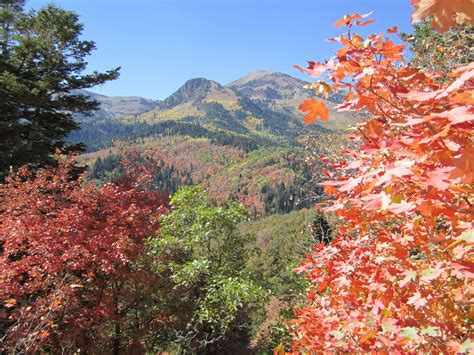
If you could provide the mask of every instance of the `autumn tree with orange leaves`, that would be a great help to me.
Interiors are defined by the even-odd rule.
[[[311,281],[306,306],[298,310],[290,326],[294,333],[293,352],[330,351],[467,352],[474,349],[472,330],[472,307],[474,266],[473,259],[474,235],[472,221],[474,153],[472,138],[474,113],[473,100],[474,63],[453,69],[445,81],[446,73],[414,67],[406,63],[403,56],[404,45],[395,44],[390,35],[398,33],[396,27],[387,30],[387,34],[372,34],[365,38],[354,32],[355,27],[369,25],[368,15],[355,14],[338,21],[335,26],[347,28],[346,34],[330,39],[342,44],[335,57],[323,63],[310,62],[308,68],[297,67],[312,76],[324,79],[312,85],[317,91],[345,90],[347,95],[338,110],[366,112],[366,120],[360,122],[351,138],[357,148],[346,151],[347,159],[333,164],[333,170],[326,172],[330,180],[324,183],[325,192],[335,200],[326,208],[341,219],[338,237],[328,245],[319,244],[298,269]],[[474,18],[472,1],[414,0],[414,20],[428,19],[436,30],[445,31],[456,23],[472,23]],[[306,112],[305,122],[310,123],[318,117],[327,118],[326,108],[316,100],[303,102],[300,108]]]

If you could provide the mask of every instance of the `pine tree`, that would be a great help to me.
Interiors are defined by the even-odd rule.
[[[311,226],[312,236],[315,243],[324,243],[328,244],[332,238],[333,230],[331,226],[327,220],[322,212],[318,211],[314,217]]]
[[[79,127],[73,119],[75,113],[90,115],[98,106],[98,102],[89,100],[78,91],[118,78],[119,68],[102,73],[82,74],[88,64],[85,59],[95,48],[94,42],[80,39],[83,27],[75,13],[50,5],[35,11],[24,12],[24,0],[0,0],[0,152],[0,179],[10,170],[26,164],[35,167],[53,164],[53,152],[59,148],[66,151],[81,149],[84,145],[67,145],[64,140],[70,132]]]

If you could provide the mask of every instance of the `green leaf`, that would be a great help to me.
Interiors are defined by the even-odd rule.
[[[382,326],[383,331],[387,331],[391,332],[393,329],[393,327],[391,323],[389,322],[384,322],[383,321]]]
[[[414,339],[417,337],[418,337],[418,329],[414,327],[404,327],[400,333],[400,336],[404,338],[409,338],[413,340]]]
[[[343,339],[345,335],[345,333],[341,331],[335,330],[333,331],[331,331],[330,334],[331,335],[335,338],[339,340]]]
[[[470,242],[474,242],[474,230],[471,229],[471,230],[466,231],[459,236],[459,239],[464,240]]]
[[[440,331],[439,327],[434,327],[430,326],[426,328],[423,328],[421,331],[421,335],[425,335],[432,336],[434,337],[439,335],[440,334],[439,331]]]
[[[424,276],[429,276],[433,274],[435,270],[433,269],[426,269],[422,270],[421,274]]]
[[[470,339],[467,339],[460,347],[460,352],[463,353],[468,353],[469,351],[474,349],[474,341]]]

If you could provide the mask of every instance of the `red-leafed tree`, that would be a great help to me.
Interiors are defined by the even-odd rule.
[[[144,238],[155,235],[158,227],[158,217],[167,211],[166,199],[156,192],[140,188],[144,181],[137,181],[138,175],[143,176],[140,171],[134,170],[134,177],[126,173],[119,182],[106,184],[99,188],[90,183],[69,178],[75,162],[70,159],[63,159],[57,168],[50,170],[40,170],[32,177],[26,169],[21,169],[17,175],[11,176],[0,187],[0,349],[16,352],[31,352],[38,351],[71,353],[76,351],[117,352],[144,346],[141,340],[158,316],[146,314],[143,308],[149,291],[152,295],[154,287],[161,287],[160,283],[140,260],[144,247]],[[134,316],[140,314],[142,318],[131,321],[129,316],[132,311]]]
[[[298,269],[311,281],[307,306],[297,311],[291,327],[295,333],[293,351],[335,351],[466,352],[474,348],[472,333],[473,262],[474,240],[472,220],[474,151],[472,141],[474,112],[473,105],[474,62],[453,70],[445,81],[446,74],[409,66],[403,59],[403,45],[398,45],[385,34],[374,34],[364,38],[353,32],[354,25],[364,26],[372,21],[356,13],[336,23],[337,27],[346,26],[348,33],[332,39],[342,45],[335,57],[324,63],[311,62],[308,68],[299,68],[316,78],[325,74],[324,86],[331,82],[331,90],[346,90],[348,94],[338,109],[367,112],[367,120],[360,123],[352,139],[358,148],[346,151],[348,158],[333,165],[334,172],[327,171],[333,180],[325,182],[325,191],[336,199],[329,208],[342,220],[338,236],[330,245],[319,244]],[[441,6],[445,1],[413,1],[418,6],[415,16],[432,15],[436,24],[437,16],[446,15]],[[313,101],[302,104],[302,108],[309,113],[306,121],[314,121],[318,113],[324,118],[324,109]],[[453,23],[452,16],[450,22],[443,17],[441,29]],[[455,13],[462,13],[462,7],[456,6]],[[388,30],[388,34],[397,32],[396,27]]]

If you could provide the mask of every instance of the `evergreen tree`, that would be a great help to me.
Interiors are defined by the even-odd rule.
[[[447,74],[453,69],[459,66],[468,64],[474,59],[474,25],[468,23],[450,28],[448,31],[441,33],[436,31],[431,27],[429,22],[426,21],[414,24],[413,33],[401,33],[401,38],[409,44],[412,54],[410,61],[410,65],[430,70],[434,70],[445,73],[443,79],[447,81]]]
[[[24,0],[0,0],[0,152],[0,178],[11,169],[15,169],[24,164],[29,164],[33,167],[48,165],[54,162],[52,155],[56,149],[79,150],[83,145],[66,145],[64,138],[79,125],[73,120],[73,114],[78,113],[88,115],[98,108],[98,102],[89,100],[77,90],[89,88],[117,78],[119,74],[119,68],[102,73],[82,74],[87,64],[85,59],[95,48],[94,42],[80,39],[83,27],[75,13],[50,5],[35,11],[24,12]]]
[[[312,236],[315,243],[324,243],[328,244],[332,239],[333,229],[321,211],[318,211],[314,217],[311,226]]]

